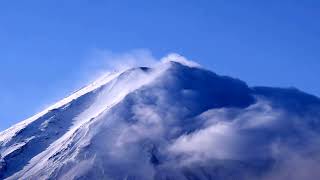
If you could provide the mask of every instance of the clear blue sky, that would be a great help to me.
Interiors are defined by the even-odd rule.
[[[121,53],[140,48],[147,48],[158,58],[170,52],[176,52],[196,61],[206,67],[218,73],[237,77],[253,85],[281,86],[282,87],[293,86],[310,93],[320,96],[320,22],[320,0],[264,0],[260,1],[252,0],[188,0],[134,0],[55,0],[51,1],[41,0],[1,0],[0,5],[0,130],[6,128],[14,123],[26,118],[44,107],[78,88],[84,75],[83,71],[89,72],[94,69],[88,57],[94,49],[103,49]]]

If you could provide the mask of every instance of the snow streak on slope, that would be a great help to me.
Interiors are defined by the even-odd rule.
[[[83,88],[74,93],[49,107],[41,112],[25,120],[6,130],[0,133],[0,142],[4,145],[20,130],[22,129],[32,122],[36,120],[47,113],[51,110],[59,108],[69,103],[73,100],[76,99],[81,96],[98,88],[105,84],[116,77],[121,73],[119,72],[115,72],[113,73],[109,73],[100,78],[94,82]]]
[[[33,164],[42,165],[43,161],[39,162],[41,160],[45,157],[50,157],[55,153],[59,152],[60,148],[65,144],[72,139],[73,134],[81,127],[88,123],[92,122],[94,118],[103,112],[107,110],[122,100],[127,94],[144,85],[148,83],[158,76],[162,71],[166,69],[166,65],[152,71],[147,68],[141,68],[131,69],[125,72],[111,77],[117,77],[106,81],[100,81],[89,86],[83,89],[88,90],[89,88],[93,90],[98,90],[98,93],[95,95],[93,103],[89,106],[84,111],[79,114],[72,120],[72,124],[69,129],[64,135],[59,138],[44,151],[32,159],[30,162],[31,166]],[[75,94],[83,93],[79,91]],[[63,108],[68,108],[68,106],[64,106]],[[75,98],[75,95],[70,96]],[[67,102],[64,99],[63,103]],[[105,83],[103,84],[99,82]],[[100,89],[96,88],[100,87]],[[27,166],[25,169],[29,167]]]
[[[242,81],[210,72],[178,55],[171,55],[163,59],[163,62],[153,68],[134,68],[118,74],[91,89],[56,108],[48,111],[20,129],[0,146],[0,176],[9,179],[278,179],[311,179],[320,175],[316,169],[320,164],[320,145],[320,99],[294,89],[283,89],[260,87],[251,89]]]

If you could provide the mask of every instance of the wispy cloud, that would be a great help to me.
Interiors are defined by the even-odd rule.
[[[104,49],[96,49],[92,51],[91,51],[86,59],[89,64],[93,70],[98,72],[101,73],[113,71],[121,71],[129,68],[141,66],[152,66],[158,62],[158,61],[152,54],[152,52],[146,49],[136,49],[124,52],[115,52],[110,50]]]
[[[189,60],[183,56],[179,54],[175,53],[171,53],[161,59],[161,62],[165,62],[164,63],[172,61],[181,63],[181,64],[191,67],[200,67],[200,64],[197,63],[191,60]]]

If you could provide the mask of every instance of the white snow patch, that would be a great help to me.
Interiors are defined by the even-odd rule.
[[[86,128],[87,128],[89,124],[93,123],[96,117],[112,108],[112,107],[120,102],[130,93],[147,84],[151,82],[156,78],[160,76],[166,69],[171,67],[166,64],[162,64],[158,66],[158,68],[154,69],[150,72],[146,73],[141,70],[135,69],[133,73],[126,74],[125,73],[126,77],[119,76],[108,83],[103,91],[98,94],[95,101],[89,108],[74,119],[74,123],[68,132],[67,132],[60,138],[50,145],[47,149],[31,159],[28,165],[23,168],[23,169],[7,179],[14,179],[21,176],[28,178],[35,174],[36,172],[40,172],[41,169],[47,168],[48,175],[50,175],[51,169],[48,163],[50,157],[51,157],[58,152],[62,152],[64,148],[67,148],[68,144],[73,141],[73,135],[81,128],[86,135],[86,137],[90,137],[90,134],[94,134],[96,132],[88,132]],[[65,161],[72,161],[78,152],[77,153],[77,149],[70,158]],[[86,139],[82,139],[78,142],[79,146],[86,143]]]
[[[20,130],[24,128],[29,124],[41,117],[47,113],[51,110],[56,109],[68,104],[69,103],[73,100],[76,99],[81,96],[98,88],[107,83],[123,72],[111,72],[113,73],[108,73],[104,75],[100,78],[92,83],[77,91],[69,96],[54,104],[49,107],[41,112],[17,124],[2,132],[0,132],[0,142],[4,145],[8,142],[9,142],[11,138],[15,136],[16,133]]]

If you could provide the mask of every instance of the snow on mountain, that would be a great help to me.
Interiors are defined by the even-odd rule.
[[[174,54],[163,59],[163,62],[152,68],[140,67],[109,74],[78,91],[40,113],[0,133],[0,179],[197,179],[313,179],[320,175],[317,170],[319,166],[320,100],[316,97],[303,93],[296,89],[288,89],[261,87],[248,87],[243,81],[225,76],[219,76],[178,55]]]

